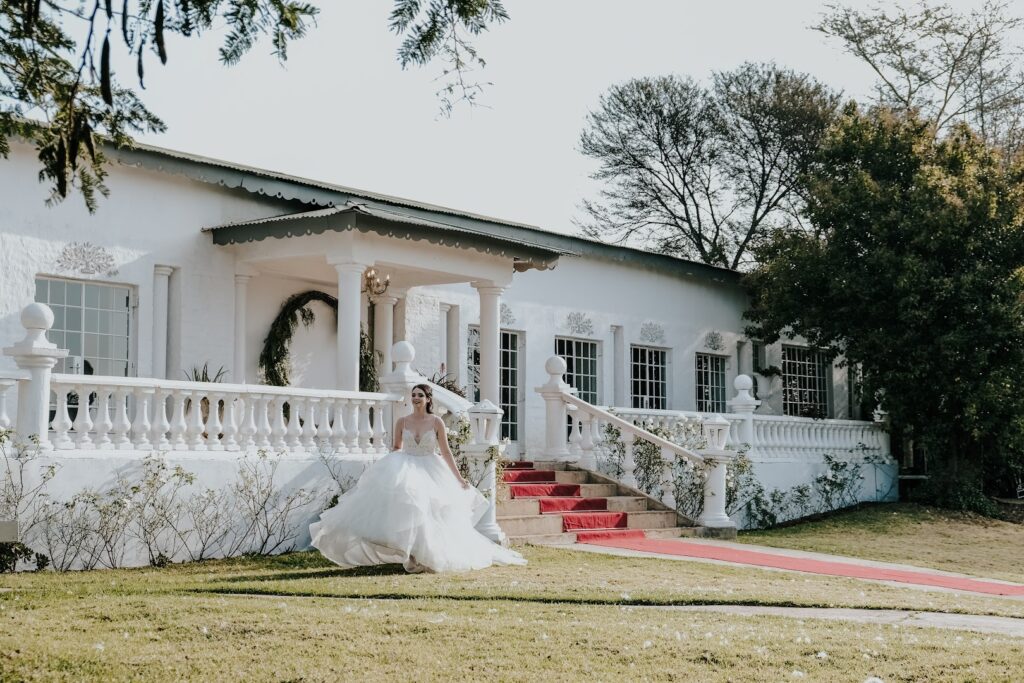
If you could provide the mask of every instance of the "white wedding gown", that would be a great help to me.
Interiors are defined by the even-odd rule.
[[[433,430],[426,432],[417,443],[411,430],[403,430],[403,449],[390,453],[369,467],[352,489],[340,497],[336,506],[323,512],[319,521],[310,526],[312,545],[333,562],[344,567],[400,563],[409,571],[453,572],[484,568],[493,564],[525,564],[526,560],[518,553],[492,542],[473,528],[487,508],[488,502],[474,487],[463,489],[447,465],[439,455],[436,435]]]

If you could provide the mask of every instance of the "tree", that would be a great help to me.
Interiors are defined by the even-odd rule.
[[[877,7],[864,11],[833,5],[814,29],[843,42],[846,51],[865,62],[878,77],[875,90],[875,104],[903,111],[917,110],[939,135],[957,123],[967,123],[989,143],[1004,148],[1008,160],[1024,143],[1024,74],[1019,65],[1021,47],[1010,43],[1011,35],[1022,26],[1022,18],[1009,16],[1005,2],[989,2],[977,10],[958,12],[946,5],[921,2],[914,10],[895,8],[889,11]]]
[[[36,146],[42,167],[39,179],[51,182],[51,203],[64,199],[74,188],[79,189],[90,212],[96,208],[97,193],[106,196],[104,158],[101,144],[105,139],[117,146],[130,145],[132,134],[163,131],[166,127],[133,90],[118,80],[110,64],[115,50],[124,49],[134,58],[139,88],[144,88],[144,66],[151,57],[167,63],[169,36],[194,37],[223,25],[225,34],[219,60],[228,66],[237,63],[263,35],[270,38],[273,54],[284,62],[290,42],[304,36],[320,11],[315,5],[297,0],[109,0],[1,0],[0,5],[0,156],[7,157],[11,136],[21,137]],[[475,102],[481,86],[468,80],[472,66],[484,64],[467,37],[481,34],[489,25],[509,18],[499,0],[394,0],[389,28],[404,37],[397,54],[401,65],[424,65],[437,58],[446,64],[442,77],[448,79],[439,92],[443,111],[450,111],[457,101]]]
[[[585,235],[620,242],[637,240],[663,252],[696,259],[709,264],[736,269],[748,263],[750,249],[770,227],[794,223],[800,199],[796,180],[831,120],[838,103],[837,95],[809,76],[768,64],[746,64],[733,71],[714,74],[710,89],[686,77],[639,78],[611,88],[600,100],[596,111],[590,113],[580,143],[581,152],[601,164],[592,177],[605,183],[597,201],[582,203],[587,219],[581,223]]]
[[[777,232],[758,250],[759,266],[744,277],[750,298],[748,335],[770,342],[798,334],[833,357],[861,368],[864,393],[888,412],[893,423],[927,450],[935,502],[983,509],[982,487],[994,493],[1007,483],[1007,470],[1023,466],[1024,399],[1018,379],[1024,364],[1024,189],[1021,168],[1007,165],[964,125],[952,127],[946,137],[937,141],[930,121],[880,108],[864,114],[851,105],[822,147],[808,175],[807,218],[818,230],[814,233]]]

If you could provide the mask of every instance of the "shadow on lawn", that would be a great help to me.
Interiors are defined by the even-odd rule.
[[[219,577],[216,582],[225,583],[237,583],[283,581],[306,579],[339,578],[355,578],[360,577],[402,575],[407,574],[403,566],[399,564],[388,564],[353,568],[323,567],[313,571],[303,568],[297,568],[287,572],[251,575],[243,574],[227,577]]]

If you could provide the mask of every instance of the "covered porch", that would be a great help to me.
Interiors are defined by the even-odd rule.
[[[254,372],[251,294],[263,278],[293,280],[337,294],[337,311],[332,362],[318,361],[317,388],[350,391],[359,390],[360,334],[363,329],[372,339],[380,376],[393,371],[392,345],[406,338],[406,303],[411,289],[424,286],[469,283],[479,296],[480,361],[479,400],[499,401],[499,351],[501,298],[518,271],[551,269],[563,253],[495,229],[442,223],[409,211],[350,203],[340,206],[206,228],[217,248],[229,250],[234,258],[234,346],[232,370],[233,381],[242,384],[260,380]],[[460,311],[441,304],[438,308],[436,349],[417,348],[424,365],[417,368],[428,376],[443,368],[455,373],[465,364],[460,356]],[[328,339],[321,334],[318,338],[321,344]],[[278,308],[286,297],[279,295]]]

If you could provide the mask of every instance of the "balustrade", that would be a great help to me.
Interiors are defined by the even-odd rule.
[[[336,453],[377,454],[388,452],[387,414],[399,398],[388,394],[323,391],[263,386],[55,374],[51,377],[54,411],[51,423],[53,446],[59,450],[141,450],[235,451],[261,449],[277,452],[315,452],[325,449]]]

